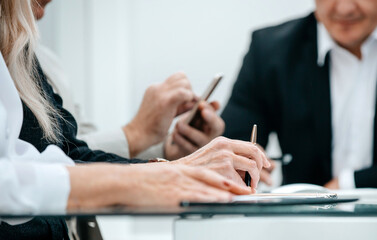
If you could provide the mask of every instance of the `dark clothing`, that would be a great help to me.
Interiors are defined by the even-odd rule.
[[[0,223],[0,239],[3,240],[55,240],[59,240],[68,239],[67,228],[65,224],[64,219],[60,218],[41,218],[37,217],[39,218],[34,218],[30,221],[23,224],[15,225],[10,225],[4,222]]]
[[[67,155],[77,163],[98,162],[127,163],[144,163],[148,161],[133,159],[126,159],[116,155],[107,153],[100,151],[92,151],[85,142],[76,138],[77,132],[77,124],[74,118],[67,110],[62,107],[62,98],[58,95],[54,93],[52,87],[48,83],[45,76],[39,67],[39,73],[41,80],[41,85],[46,95],[55,108],[58,109],[64,119],[58,119],[60,128],[62,129],[62,143],[57,144]],[[37,119],[29,108],[23,103],[23,108],[24,118],[20,136],[20,139],[24,140],[34,145],[39,151],[43,151],[50,144],[47,140],[43,138],[43,132],[38,123]]]
[[[77,130],[77,124],[73,116],[66,110],[62,106],[62,100],[60,96],[54,93],[52,88],[48,83],[40,67],[39,66],[38,71],[41,81],[41,86],[47,97],[56,109],[58,109],[64,119],[59,119],[59,125],[62,130],[61,144],[57,144],[67,155],[77,163],[101,162],[122,163],[126,164],[133,163],[145,163],[148,161],[135,159],[125,159],[114,154],[110,154],[100,151],[94,151],[88,148],[86,143],[76,138]],[[20,225],[11,226],[3,222],[0,226],[0,239],[37,239],[42,240],[46,239],[56,240],[68,239],[67,231],[67,227],[63,218],[35,218],[31,221]],[[23,111],[24,117],[23,124],[20,135],[20,139],[24,140],[32,144],[40,151],[45,150],[50,143],[43,137],[43,132],[39,125],[37,120],[31,110],[23,103]]]
[[[250,49],[245,58],[237,80],[234,86],[231,97],[224,110],[222,116],[226,124],[225,136],[231,138],[249,140],[253,122],[258,125],[258,142],[265,148],[270,132],[277,132],[283,154],[291,154],[293,158],[289,165],[283,166],[283,184],[296,183],[310,183],[323,185],[332,179],[331,153],[332,149],[331,102],[330,94],[329,59],[328,54],[324,67],[318,66],[317,61],[317,23],[313,13],[307,17],[287,22],[280,25],[259,30],[253,33]],[[357,187],[377,187],[377,168],[376,147],[374,147],[374,158],[373,167],[355,172],[355,182]],[[376,126],[375,129],[374,146],[376,146]]]

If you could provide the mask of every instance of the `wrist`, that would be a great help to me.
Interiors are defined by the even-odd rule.
[[[127,172],[127,168],[123,166],[106,164],[95,164],[88,166],[83,166],[67,167],[70,174],[70,178],[71,190],[68,201],[67,206],[68,209],[88,208],[94,208],[115,205],[121,203],[122,199],[121,193],[122,193],[124,189],[128,189],[126,181],[122,180]],[[90,182],[90,184],[86,183]]]
[[[185,165],[189,166],[190,164],[190,159],[189,161],[188,156],[184,157],[183,157],[173,161],[170,161],[170,163],[175,164]]]
[[[147,137],[148,135],[142,131],[142,128],[137,124],[133,122],[131,122],[123,127],[122,129],[128,142],[129,151],[130,155],[130,158],[132,158],[139,154],[139,153],[143,151],[151,145],[149,142]]]

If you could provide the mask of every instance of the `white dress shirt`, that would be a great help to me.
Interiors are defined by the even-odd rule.
[[[330,53],[330,81],[331,97],[332,131],[332,171],[333,177],[338,177],[339,181],[339,185],[341,189],[350,189],[355,188],[354,171],[371,167],[373,162],[374,124],[376,101],[377,71],[377,28],[363,44],[361,48],[362,58],[359,59],[348,51],[338,45],[331,37],[324,26],[319,23],[317,27],[318,35],[318,65],[324,65],[326,54]]]
[[[64,213],[67,205],[67,202],[70,191],[70,185],[69,174],[65,166],[75,164],[57,146],[49,146],[43,153],[39,153],[31,144],[18,139],[20,132],[23,119],[22,105],[16,89],[1,54],[0,55],[0,187],[1,191],[0,198],[0,212],[13,214],[44,213]]]

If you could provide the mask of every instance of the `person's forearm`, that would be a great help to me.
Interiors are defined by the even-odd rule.
[[[95,208],[120,204],[122,200],[122,196],[127,189],[127,181],[124,181],[124,176],[128,174],[128,167],[112,164],[92,164],[90,165],[71,167],[67,167],[70,174],[71,189],[67,205],[67,209],[88,208]]]

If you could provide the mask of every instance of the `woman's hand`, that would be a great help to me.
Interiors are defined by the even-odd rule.
[[[193,167],[181,165],[173,165],[169,163],[154,163],[147,166],[131,166],[135,168],[134,175],[135,179],[133,181],[135,184],[130,191],[124,193],[124,198],[128,205],[145,206],[178,206],[180,202],[185,201],[216,202],[229,202],[234,194],[251,194],[250,188],[243,187],[224,177],[210,170],[200,167]]]
[[[246,186],[240,175],[244,175],[246,171],[250,174],[252,180],[251,183],[251,187],[255,190],[260,179],[260,173],[263,168],[269,168],[270,164],[264,152],[256,145],[249,142],[228,139],[223,137],[218,137],[202,148],[190,155],[173,162],[173,164],[184,164],[192,166],[203,166],[209,169],[213,170],[243,186]]]
[[[71,190],[68,201],[67,209],[88,208],[95,208],[114,205],[139,206],[178,206],[180,202],[185,201],[216,202],[229,202],[234,194],[251,194],[250,188],[241,186],[213,171],[200,167],[193,167],[181,165],[174,165],[170,163],[153,163],[151,164],[120,165],[112,164],[94,164],[82,166],[68,167],[70,174]]]

